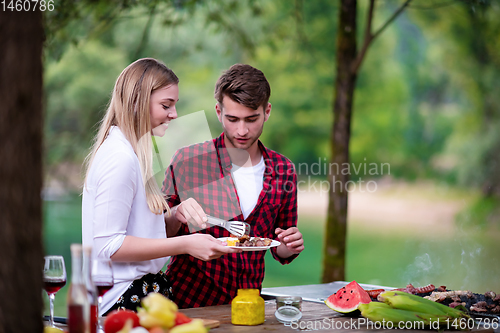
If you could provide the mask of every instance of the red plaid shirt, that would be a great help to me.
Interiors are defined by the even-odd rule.
[[[177,150],[167,171],[162,190],[168,197],[169,206],[174,206],[191,196],[201,205],[207,214],[227,220],[244,220],[240,209],[238,195],[231,176],[232,164],[224,143],[224,136]],[[216,260],[202,261],[188,255],[174,256],[167,270],[167,275],[172,284],[173,301],[181,308],[227,304],[235,297],[239,288],[261,288],[264,277],[265,251],[249,251],[238,254],[227,254]],[[259,141],[258,143],[266,165],[262,190],[255,207],[245,221],[251,225],[250,236],[256,236],[277,239],[274,230],[278,227],[286,229],[297,225],[297,177],[293,164],[286,157],[268,149]],[[210,234],[217,238],[230,236],[229,232],[221,227],[214,226],[198,232]],[[277,256],[275,247],[270,249],[274,258],[284,265],[290,263],[297,255],[284,259]],[[177,235],[189,234],[188,228],[183,224]]]

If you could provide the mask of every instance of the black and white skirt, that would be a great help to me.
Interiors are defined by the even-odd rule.
[[[141,300],[147,295],[152,292],[160,293],[172,300],[171,288],[171,284],[163,271],[161,271],[155,274],[150,273],[137,280],[134,280],[127,290],[122,294],[118,300],[103,316],[107,315],[112,311],[120,309],[128,309],[133,311],[137,311],[137,307],[141,306]]]

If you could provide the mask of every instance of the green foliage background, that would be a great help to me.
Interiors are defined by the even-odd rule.
[[[262,137],[264,144],[283,153],[297,163],[312,163],[328,158],[332,121],[333,86],[335,70],[335,38],[338,3],[329,1],[295,2],[274,0],[253,2],[217,1],[142,2],[132,3],[111,2],[98,8],[78,7],[80,14],[61,29],[52,31],[46,48],[46,163],[49,176],[57,176],[59,164],[68,162],[80,164],[88,149],[111,92],[114,81],[123,68],[139,57],[154,57],[162,60],[177,73],[181,81],[179,116],[205,109],[213,137],[221,131],[214,112],[213,85],[220,73],[236,62],[249,63],[263,70],[271,83],[273,111]],[[436,178],[462,185],[490,188],[489,194],[496,193],[500,181],[497,170],[500,137],[497,130],[500,96],[498,89],[500,61],[498,44],[500,25],[496,19],[500,11],[497,1],[483,5],[458,1],[447,6],[428,9],[420,1],[407,9],[372,45],[361,70],[356,92],[352,127],[351,158],[353,163],[391,163],[391,176],[408,179]],[[380,26],[396,8],[396,2],[379,2],[373,26]],[[360,2],[359,30],[361,40],[366,2]],[[120,4],[122,11],[109,9]],[[48,23],[59,22],[49,16]]]
[[[272,115],[261,138],[265,145],[286,155],[297,165],[328,162],[333,115],[332,108],[334,94],[336,34],[339,2],[324,0],[307,1],[297,0],[218,1],[176,0],[169,1],[133,0],[89,1],[61,1],[58,11],[46,15],[47,44],[45,51],[45,158],[47,187],[63,187],[79,194],[82,181],[80,168],[107,104],[116,78],[127,65],[141,57],[157,57],[174,70],[180,79],[179,117],[204,109],[214,138],[222,130],[215,116],[213,92],[215,82],[223,70],[238,62],[251,64],[264,72],[271,84]],[[362,66],[356,87],[350,150],[352,164],[390,163],[390,174],[369,175],[352,174],[353,180],[388,176],[414,182],[429,179],[483,193],[456,219],[461,226],[485,228],[499,225],[500,157],[500,2],[489,0],[415,1],[374,41]],[[45,217],[47,253],[67,253],[67,241],[57,245],[52,239],[80,240],[79,200],[60,206],[47,200]],[[393,285],[406,283],[386,265],[366,275],[362,267],[378,260],[363,253],[363,246],[376,246],[371,235],[360,231],[348,242],[348,276],[362,276],[366,282]],[[318,274],[307,280],[299,273],[284,281],[272,273],[279,269],[269,265],[267,286],[319,282],[319,247],[304,257],[305,271]],[[402,1],[377,1],[373,27],[380,27]],[[394,248],[417,247],[419,240],[393,241],[380,237],[381,256],[394,255]],[[363,38],[364,24],[368,1],[358,1],[359,40]],[[307,236],[316,247],[322,244],[314,241],[322,234],[317,230],[307,230]],[[415,256],[415,252],[408,251],[408,258],[394,257],[395,265]],[[428,246],[436,251],[444,251],[436,241]],[[498,252],[492,251],[491,257],[498,260]],[[436,280],[447,278],[430,274]]]

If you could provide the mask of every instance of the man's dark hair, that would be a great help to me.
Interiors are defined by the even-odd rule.
[[[271,93],[270,86],[263,72],[249,65],[243,64],[235,64],[222,74],[215,86],[215,98],[222,107],[223,96],[226,96],[238,103],[255,110],[261,106],[265,109],[267,106]]]

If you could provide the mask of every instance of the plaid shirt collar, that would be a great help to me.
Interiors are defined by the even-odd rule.
[[[219,158],[219,162],[221,166],[225,171],[230,172],[232,168],[232,162],[229,154],[225,144],[225,136],[223,132],[220,136],[215,139],[215,147]],[[263,157],[266,166],[265,177],[270,176],[272,179],[275,175],[275,168],[267,164],[272,163],[272,159],[270,157],[267,149],[259,139],[258,141],[258,145]],[[271,171],[270,175],[267,171]]]

